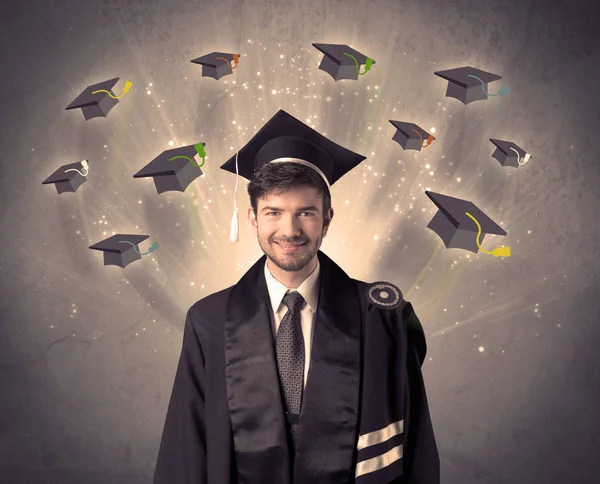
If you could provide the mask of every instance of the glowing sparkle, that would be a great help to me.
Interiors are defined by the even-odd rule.
[[[168,143],[169,146],[174,146],[174,144],[175,144],[173,140],[170,140]]]
[[[480,346],[478,349],[480,353],[484,352],[484,350],[485,350],[483,346]]]
[[[147,89],[149,90],[146,91],[149,96],[151,94],[151,90]]]
[[[431,127],[430,129],[431,133],[435,133],[436,132],[436,128],[435,127]]]

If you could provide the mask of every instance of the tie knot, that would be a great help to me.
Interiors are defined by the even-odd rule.
[[[296,291],[292,292],[288,292],[283,299],[283,303],[288,307],[290,311],[296,312],[300,309],[304,301],[304,299],[300,293]]]

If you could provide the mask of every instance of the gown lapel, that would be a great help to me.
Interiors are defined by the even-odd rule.
[[[361,311],[357,287],[345,272],[323,253],[319,251],[318,255],[321,267],[319,300],[311,350],[311,361],[299,419],[299,432],[294,469],[294,484],[337,484],[354,482],[352,470],[357,439],[361,362]]]
[[[290,464],[284,413],[275,358],[268,294],[264,273],[265,255],[242,278],[232,289],[227,303],[225,327],[225,355],[227,391],[239,480],[247,484],[264,484],[268,482],[290,484]]]
[[[356,285],[345,272],[323,253],[319,250],[318,255],[321,266],[319,300],[311,350],[311,359],[306,387],[304,391],[299,423],[299,435],[294,462],[292,482],[285,417],[277,370],[271,323],[272,318],[264,272],[265,255],[248,271],[232,289],[227,303],[225,327],[225,348],[226,382],[239,479],[246,484],[264,484],[270,482],[281,484],[337,484],[354,482],[353,474],[359,407],[361,360],[361,310]]]

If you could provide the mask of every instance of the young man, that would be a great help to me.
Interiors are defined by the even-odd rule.
[[[185,325],[182,350],[166,421],[153,483],[158,484],[386,484],[440,484],[440,464],[420,368],[427,353],[423,329],[412,308],[395,285],[384,282],[370,284],[352,279],[319,249],[334,216],[328,187],[365,158],[332,142],[283,111],[278,112],[237,155],[221,167],[252,180],[248,188],[252,205],[247,214],[264,255],[235,285],[200,300],[189,309]]]

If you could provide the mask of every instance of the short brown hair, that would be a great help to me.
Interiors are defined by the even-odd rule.
[[[255,214],[257,214],[257,200],[269,194],[279,195],[297,187],[311,187],[316,189],[319,197],[323,202],[323,216],[325,217],[331,206],[331,196],[328,188],[320,174],[311,168],[299,163],[287,162],[279,163],[267,163],[254,173],[252,180],[247,188],[252,208]]]

